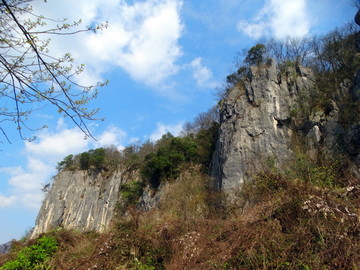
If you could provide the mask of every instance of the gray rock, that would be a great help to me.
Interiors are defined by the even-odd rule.
[[[0,244],[0,253],[8,253],[10,250],[12,246],[12,241],[10,241],[4,244]]]
[[[238,87],[232,89],[223,104],[221,112],[221,122],[219,138],[215,152],[212,167],[212,175],[216,180],[216,187],[230,193],[240,188],[244,181],[251,178],[262,169],[266,158],[274,158],[279,165],[286,162],[292,154],[291,145],[293,132],[290,126],[291,119],[290,110],[299,92],[307,93],[313,84],[313,80],[311,71],[302,67],[297,70],[293,69],[293,78],[282,78],[278,73],[275,61],[270,60],[265,67],[251,67],[249,77],[245,84],[245,92]]]
[[[242,89],[238,86],[234,87],[222,103],[220,122],[219,137],[213,158],[212,167],[212,175],[216,188],[223,190],[230,196],[240,189],[245,181],[249,181],[258,173],[264,170],[264,161],[268,158],[274,159],[276,166],[286,166],[287,162],[293,157],[293,140],[300,136],[304,138],[304,149],[310,157],[317,158],[321,152],[321,158],[331,157],[335,154],[346,154],[353,162],[354,172],[359,172],[360,156],[360,121],[349,126],[343,124],[341,118],[342,109],[352,102],[359,102],[360,72],[355,76],[354,83],[347,79],[338,87],[338,91],[334,94],[329,107],[326,112],[319,108],[309,108],[308,115],[302,116],[298,119],[292,116],[291,110],[303,104],[305,109],[316,89],[313,73],[308,69],[300,66],[288,68],[284,73],[278,74],[275,61],[271,60],[263,67],[251,67],[249,76],[244,84],[246,89]]]
[[[60,227],[68,229],[75,229],[81,231],[88,231],[93,230],[102,232],[108,229],[114,216],[116,206],[119,199],[119,189],[121,184],[137,178],[136,172],[129,172],[124,169],[118,170],[108,175],[100,173],[97,174],[86,171],[65,171],[58,174],[55,179],[43,203],[37,218],[35,227],[31,235],[31,239],[42,233]]]

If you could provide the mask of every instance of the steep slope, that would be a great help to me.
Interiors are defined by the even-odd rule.
[[[329,108],[325,109],[312,102],[317,93],[314,76],[309,69],[299,66],[290,67],[280,74],[274,60],[269,60],[264,66],[251,68],[247,79],[230,90],[227,96],[223,101],[221,109],[219,137],[212,164],[212,174],[217,189],[232,193],[240,189],[245,181],[252,179],[256,174],[264,170],[264,166],[267,160],[274,162],[276,167],[282,167],[294,157],[294,151],[299,145],[299,139],[303,140],[301,148],[310,156],[319,158],[319,154],[328,155],[341,154],[352,156],[354,173],[359,174],[358,158],[359,154],[359,119],[348,123],[344,123],[345,113],[357,115],[355,111],[351,112],[351,103],[358,102],[358,92],[359,84],[355,82],[354,86],[350,82],[343,84],[338,92],[334,93]]]
[[[119,199],[119,193],[120,185],[129,181],[137,177],[135,172],[129,172],[124,169],[119,169],[107,175],[104,173],[92,173],[89,171],[80,170],[74,171],[64,171],[59,173],[55,178],[51,188],[48,193],[43,203],[37,218],[35,227],[31,236],[33,238],[42,233],[60,227],[68,229],[75,229],[81,231],[88,231],[93,230],[102,232],[109,228]]]
[[[228,94],[222,105],[221,114],[221,122],[219,138],[213,160],[212,174],[216,181],[218,189],[229,191],[239,188],[244,181],[263,169],[265,158],[275,158],[278,165],[290,159],[292,153],[291,146],[293,131],[290,126],[291,120],[291,109],[298,96],[311,90],[314,86],[314,79],[310,70],[300,67],[295,70],[290,70],[285,74],[279,74],[274,60],[269,60],[265,67],[251,67],[249,77],[244,85],[236,85]]]

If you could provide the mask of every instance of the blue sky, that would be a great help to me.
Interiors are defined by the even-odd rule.
[[[50,49],[55,56],[69,51],[79,63],[84,63],[87,69],[77,80],[86,83],[108,79],[109,85],[101,89],[98,98],[91,103],[89,107],[100,108],[99,117],[105,117],[104,121],[87,123],[98,141],[84,140],[84,135],[66,119],[62,118],[49,106],[33,112],[28,125],[37,127],[46,124],[49,128],[31,133],[38,138],[32,142],[22,141],[12,125],[5,128],[13,144],[1,144],[0,183],[0,243],[23,236],[33,225],[43,197],[40,186],[50,182],[55,170],[56,163],[69,154],[75,154],[96,147],[111,145],[121,148],[137,141],[156,140],[168,131],[176,135],[180,133],[183,123],[190,121],[198,114],[205,111],[216,103],[216,89],[222,86],[224,79],[232,70],[235,54],[267,37],[284,38],[288,36],[299,37],[314,34],[323,34],[352,20],[356,12],[351,0],[220,0],[92,0],[61,0],[33,1],[34,12],[52,18],[67,18],[70,22],[81,18],[84,26],[98,22],[109,21],[109,27],[103,31],[67,37],[52,37]]]

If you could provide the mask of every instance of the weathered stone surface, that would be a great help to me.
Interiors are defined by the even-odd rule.
[[[8,253],[10,250],[12,246],[12,241],[8,242],[4,244],[1,244],[0,247],[0,253]]]
[[[264,67],[251,67],[249,77],[243,85],[234,87],[223,102],[221,112],[219,137],[213,159],[212,168],[212,174],[217,188],[223,190],[231,195],[235,191],[241,188],[244,181],[250,180],[259,172],[264,170],[264,161],[268,158],[275,159],[276,166],[286,166],[287,162],[293,155],[293,146],[294,138],[303,138],[304,149],[310,157],[318,158],[320,153],[322,158],[347,156],[352,163],[350,167],[354,175],[360,176],[360,119],[356,122],[356,117],[360,112],[350,110],[359,109],[354,104],[360,102],[360,70],[353,80],[345,80],[333,95],[328,108],[322,109],[318,107],[310,108],[309,101],[316,90],[314,78],[311,70],[300,66],[293,68],[289,68],[281,74],[278,73],[275,62],[271,60]],[[297,113],[293,116],[292,109],[307,108],[307,112],[302,116]],[[344,123],[344,117],[353,118],[351,123]]]
[[[134,179],[135,176],[125,170],[118,170],[108,175],[97,173],[97,174],[86,171],[63,171],[57,175],[52,186],[43,203],[37,218],[35,227],[31,236],[33,238],[40,234],[59,227],[84,231],[94,230],[100,232],[104,231],[108,229],[112,220],[119,197],[119,189],[121,184]]]
[[[224,190],[230,193],[241,187],[242,183],[263,169],[265,158],[273,158],[278,164],[282,164],[288,160],[292,153],[291,147],[293,130],[290,128],[291,108],[299,93],[306,94],[312,89],[314,82],[311,70],[301,67],[290,69],[280,77],[274,60],[270,60],[265,67],[251,67],[249,77],[245,84],[245,89],[238,85],[230,91],[222,106],[220,131],[219,138],[215,152],[212,167],[212,174],[215,179],[217,188]],[[320,136],[317,131],[316,140]]]

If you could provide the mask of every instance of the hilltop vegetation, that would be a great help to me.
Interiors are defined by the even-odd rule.
[[[92,173],[108,174],[122,166],[140,172],[141,179],[120,185],[120,193],[125,202],[127,215],[116,217],[112,230],[103,234],[92,232],[82,233],[60,229],[46,234],[56,240],[57,252],[48,254],[46,259],[29,269],[136,269],[140,270],[173,269],[360,269],[360,263],[360,208],[360,190],[359,175],[353,174],[348,167],[349,161],[359,150],[341,147],[342,151],[328,155],[320,152],[317,156],[309,155],[300,130],[295,127],[304,123],[319,109],[329,115],[335,105],[340,109],[340,122],[345,128],[359,123],[359,101],[339,98],[344,82],[350,83],[360,68],[356,45],[357,36],[354,26],[346,26],[325,36],[300,40],[270,41],[256,45],[247,51],[236,71],[227,77],[227,84],[221,98],[225,98],[230,88],[244,84],[251,65],[264,66],[267,57],[274,57],[278,63],[280,72],[286,73],[289,67],[295,69],[301,64],[312,68],[316,78],[316,85],[312,95],[299,102],[292,112],[294,130],[299,132],[298,140],[291,146],[295,156],[285,166],[277,167],[271,157],[257,161],[263,164],[263,171],[257,174],[229,199],[227,195],[213,189],[213,183],[209,176],[209,169],[218,134],[219,118],[217,110],[213,109],[199,116],[191,123],[185,124],[183,135],[178,138],[166,133],[159,141],[129,146],[121,151],[114,148],[101,148],[66,157],[58,165],[58,170],[87,170]],[[137,204],[146,184],[155,191],[165,186],[162,197],[157,208],[144,212]],[[0,259],[3,270],[27,250],[35,242],[23,243],[15,243],[12,253]],[[22,266],[14,269],[27,269]]]

